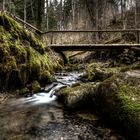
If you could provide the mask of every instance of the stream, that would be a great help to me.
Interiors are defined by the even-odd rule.
[[[114,130],[110,129],[107,125],[105,125],[100,117],[95,113],[91,113],[86,110],[78,111],[69,111],[65,109],[63,105],[57,102],[57,97],[53,94],[61,88],[75,84],[78,82],[78,78],[81,74],[75,72],[72,73],[56,73],[55,77],[57,81],[51,84],[52,85],[47,85],[44,92],[32,95],[31,97],[9,98],[5,102],[0,104],[0,140],[126,140]]]

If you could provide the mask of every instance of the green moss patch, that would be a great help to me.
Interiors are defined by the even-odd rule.
[[[122,67],[120,71],[123,72],[129,71],[132,70],[139,70],[140,68],[140,62],[127,66]]]
[[[84,107],[91,103],[91,94],[93,94],[94,93],[95,85],[93,85],[93,83],[88,84],[90,83],[86,84],[83,84],[77,85],[74,87],[68,87],[61,90],[57,93],[58,98],[61,99],[68,108],[75,108]]]
[[[99,86],[96,92],[96,99],[95,99],[98,106],[104,115],[105,114],[109,119],[110,117],[110,121],[114,123],[123,131],[124,131],[133,137],[137,139],[140,137],[140,87],[139,89],[140,82],[140,78],[135,71],[131,71],[131,74],[126,73],[124,74],[120,74],[112,77],[106,80],[102,83]]]
[[[28,84],[35,80],[41,83],[46,83],[51,81],[53,72],[57,69],[61,68],[58,57],[50,51],[46,52],[44,48],[45,48],[44,44],[38,38],[34,36],[34,34],[27,31],[15,21],[11,18],[4,14],[0,13],[0,65],[0,89],[3,90],[8,90],[20,88],[24,87]]]
[[[108,78],[112,76],[113,74],[118,72],[117,68],[115,69],[111,68],[113,69],[109,68],[101,68],[103,69],[99,68],[95,68],[89,67],[86,71],[84,75],[82,75],[80,79],[83,81],[89,81],[93,82],[97,81],[95,82],[99,81],[103,81]]]

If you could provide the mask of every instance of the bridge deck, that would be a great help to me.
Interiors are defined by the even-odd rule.
[[[86,51],[101,50],[114,50],[112,49],[117,50],[121,50],[126,48],[129,49],[135,47],[140,48],[140,44],[49,44],[51,45],[47,45],[56,51]]]

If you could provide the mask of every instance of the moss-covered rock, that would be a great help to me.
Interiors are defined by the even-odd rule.
[[[41,82],[46,83],[52,79],[52,75],[55,70],[61,68],[59,61],[60,60],[54,53],[50,51],[46,52],[44,44],[36,37],[31,32],[27,31],[15,21],[11,18],[6,15],[7,14],[0,13],[0,90],[8,90],[25,87],[26,85],[31,83],[35,80]]]
[[[97,68],[89,68],[84,75],[83,75],[79,78],[83,81],[93,81],[91,82],[96,81],[103,81],[108,78],[112,76],[112,75],[116,72],[110,69],[105,69],[101,68],[103,69]]]
[[[17,92],[21,95],[25,95],[30,93],[30,90],[26,87],[24,88],[23,88]]]
[[[105,78],[101,79],[100,76],[102,77],[102,74],[95,80],[100,79],[100,83],[93,83],[82,84],[71,87],[65,88],[61,90],[57,93],[58,99],[62,99],[61,100],[68,108],[72,108],[76,109],[79,107],[85,107],[85,106],[92,107],[96,105],[97,106],[99,111],[103,114],[105,118],[107,118],[109,122],[115,126],[117,126],[119,130],[120,130],[127,135],[131,136],[132,139],[136,139],[138,140],[140,136],[140,74],[139,63],[137,63],[130,66],[124,65],[123,67],[111,68],[109,67],[100,69],[96,68],[100,72],[108,71],[106,72],[112,74],[108,76],[103,76]],[[96,74],[95,68],[92,68],[89,74],[93,75],[92,81],[93,80]],[[89,75],[88,74],[85,78],[89,81],[88,77]],[[90,106],[89,105],[90,102]]]
[[[95,93],[94,92],[94,90],[96,86],[96,85],[92,83],[88,84],[90,83],[86,84],[83,84],[72,87],[68,87],[61,90],[56,93],[56,96],[57,94],[59,100],[60,100],[69,108],[73,108],[73,109],[75,108],[84,107],[91,103],[91,94]]]
[[[102,112],[104,114],[110,119],[110,121],[117,125],[119,129],[120,129],[130,135],[136,139],[139,139],[140,137],[140,85],[140,72],[138,71],[132,71],[116,75],[106,80],[100,84],[96,90],[96,93],[95,100],[99,108]]]
[[[133,70],[137,70],[140,69],[140,62],[136,62],[138,63],[134,63],[134,64],[122,67],[121,66],[120,72],[124,72]]]
[[[29,95],[29,92],[31,96],[33,92],[34,93],[37,93],[41,91],[41,87],[39,82],[37,81],[33,81],[32,83],[27,85],[28,86],[23,88],[19,90],[18,89],[18,93],[21,95]]]
[[[41,91],[41,87],[39,83],[40,82],[34,81],[29,85],[28,84],[28,88],[33,92],[31,93],[36,93],[40,91]]]

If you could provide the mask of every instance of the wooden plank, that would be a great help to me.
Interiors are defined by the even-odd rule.
[[[97,32],[101,33],[106,32],[139,32],[140,30],[140,29],[117,29],[113,30],[53,30],[45,32],[42,33],[44,34],[53,33],[51,32],[56,33],[87,33],[85,32],[89,33],[93,33],[91,32],[95,33],[94,32],[96,33]]]
[[[121,50],[127,48],[129,49],[133,47],[137,47],[140,48],[140,44],[61,44],[63,45],[59,44],[52,44],[48,45],[48,46],[57,51],[85,51],[100,50],[111,50],[109,49],[114,50],[112,49],[117,50]]]

